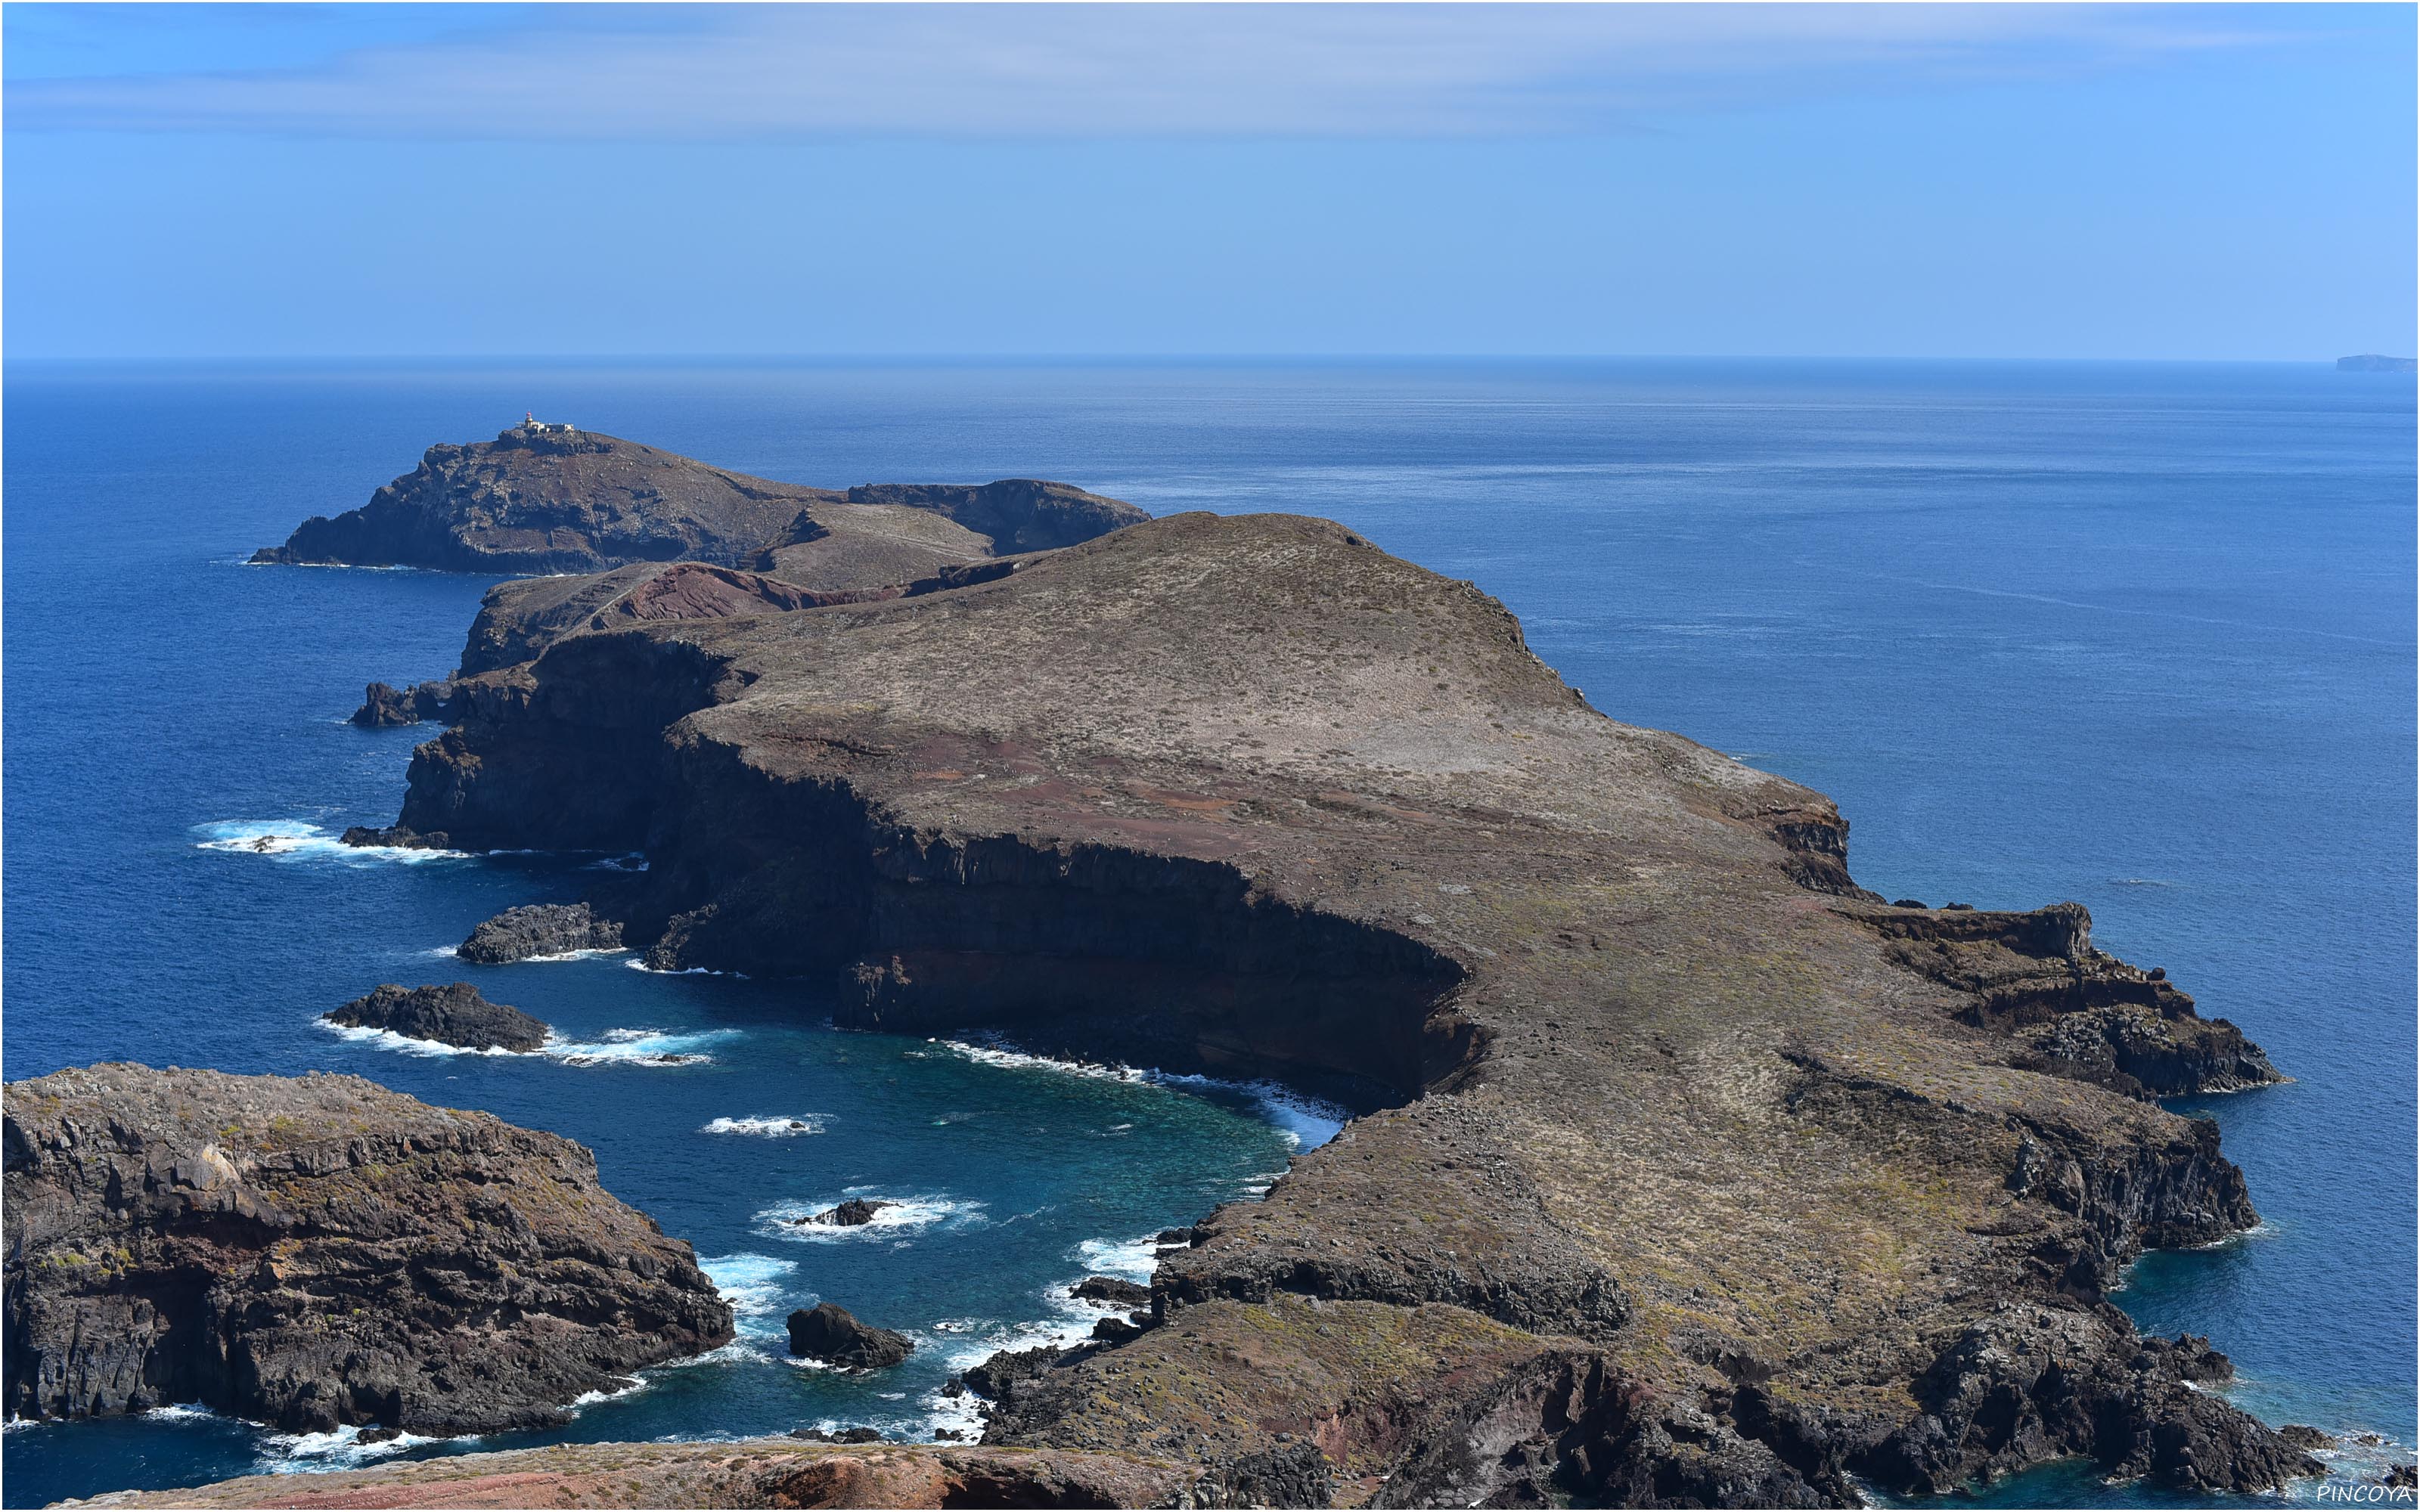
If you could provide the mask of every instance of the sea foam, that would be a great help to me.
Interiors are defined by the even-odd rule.
[[[1037,1069],[1100,1079],[1156,1085],[1180,1089],[1207,1088],[1248,1097],[1259,1116],[1278,1129],[1297,1151],[1317,1149],[1334,1138],[1353,1115],[1342,1106],[1270,1080],[1240,1081],[1137,1068],[1118,1063],[1064,1060],[1015,1050],[997,1041],[931,1041],[977,1063],[1007,1069]]]
[[[196,849],[232,854],[257,855],[283,861],[315,861],[357,866],[389,863],[416,864],[473,858],[470,852],[388,846],[349,846],[318,825],[300,821],[227,821],[197,826]]]
[[[985,1223],[985,1202],[929,1194],[898,1197],[887,1196],[864,1188],[850,1188],[838,1197],[811,1201],[784,1201],[755,1214],[758,1233],[789,1241],[820,1243],[903,1240],[928,1231],[959,1229]],[[799,1221],[829,1210],[854,1196],[883,1204],[866,1224],[852,1226],[802,1223]]]
[[[597,1041],[549,1041],[537,1053],[574,1066],[630,1064],[670,1067],[708,1063],[713,1057],[703,1047],[737,1038],[740,1030],[721,1029],[683,1033],[652,1028],[626,1028],[607,1031]]]
[[[820,1118],[785,1116],[752,1116],[741,1118],[716,1118],[702,1127],[699,1132],[711,1134],[737,1134],[771,1138],[791,1137],[819,1134],[824,1131]]]

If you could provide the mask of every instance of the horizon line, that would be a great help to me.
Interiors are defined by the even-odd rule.
[[[1575,363],[1638,362],[1710,363],[1731,362],[1852,363],[1995,363],[2142,365],[2330,365],[2347,357],[2372,356],[2411,361],[2389,348],[2317,357],[2099,356],[2068,355],[1612,352],[1000,352],[926,353],[841,352],[749,353],[709,352],[525,353],[70,354],[0,355],[0,369],[17,365],[101,366],[551,364],[874,365],[1183,365],[1505,363]]]

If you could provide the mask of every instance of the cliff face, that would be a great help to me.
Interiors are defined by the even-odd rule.
[[[761,566],[802,587],[835,586],[830,578],[900,583],[967,560],[1071,543],[1144,517],[1139,509],[1063,485],[1016,480],[977,486],[882,486],[839,492],[758,479],[600,433],[515,427],[490,442],[431,447],[417,470],[383,486],[359,510],[306,520],[283,546],[260,549],[254,563],[396,565],[504,574],[589,573],[634,563],[702,562],[729,567]]]
[[[369,1422],[429,1435],[486,1432],[562,1422],[565,1405],[635,1368],[710,1350],[732,1337],[731,1313],[681,1243],[600,1188],[592,1154],[574,1143],[479,1114],[431,1107],[353,1077],[315,1074],[296,1079],[109,1064],[6,1086],[6,1401],[12,1417],[98,1416],[190,1401],[299,1432]]]
[[[1368,1111],[1259,1200],[1223,1207],[1161,1264],[1152,1329],[1073,1353],[999,1408],[986,1443],[1134,1449],[1220,1466],[1274,1465],[1343,1501],[1598,1499],[1846,1504],[1855,1474],[1910,1492],[2070,1452],[2185,1488],[2262,1488],[2311,1465],[2252,1419],[2183,1383],[2217,1370],[2192,1351],[2147,1347],[2100,1293],[2144,1245],[2209,1242],[2257,1220],[2212,1126],[2163,1112],[2152,1095],[2273,1079],[2260,1052],[2161,979],[2094,950],[2081,907],[1993,914],[1892,907],[1850,880],[1844,823],[1823,796],[1667,734],[1608,721],[1532,656],[1502,606],[1315,519],[1178,516],[1028,559],[998,580],[773,614],[591,631],[459,684],[460,726],[415,752],[401,825],[468,847],[645,847],[645,876],[597,900],[658,963],[796,975],[845,1023],[914,1031],[1002,1026],[1032,1042],[1325,1086]]]

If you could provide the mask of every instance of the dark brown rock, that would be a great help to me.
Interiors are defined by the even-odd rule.
[[[335,1025],[382,1029],[407,1038],[479,1050],[502,1049],[523,1053],[538,1050],[550,1034],[549,1026],[514,1007],[489,1002],[471,983],[458,982],[408,989],[396,984],[381,984],[369,994],[329,1011],[323,1017]]]
[[[791,1353],[849,1368],[863,1369],[881,1368],[902,1363],[913,1350],[912,1342],[900,1333],[865,1324],[836,1304],[824,1303],[812,1309],[795,1310],[786,1320]]]
[[[2279,1440],[2293,1448],[2307,1453],[2319,1450],[2333,1450],[2339,1447],[2339,1441],[2335,1437],[2316,1427],[2304,1425],[2288,1424],[2281,1427],[2276,1430]]]
[[[479,924],[457,950],[458,959],[477,964],[497,964],[588,949],[612,950],[622,947],[622,930],[619,922],[597,916],[587,903],[522,905],[511,908]]]
[[[371,1423],[424,1434],[482,1433],[560,1424],[576,1396],[616,1384],[634,1369],[701,1352],[732,1337],[731,1315],[690,1251],[599,1187],[593,1156],[579,1145],[481,1114],[432,1107],[356,1078],[246,1076],[108,1063],[6,1086],[6,1399],[9,1416],[82,1418],[192,1401],[297,1432]]]
[[[996,1402],[1008,1400],[1018,1381],[1035,1379],[1062,1361],[1069,1352],[1066,1349],[1037,1346],[1021,1350],[999,1351],[966,1371],[962,1379],[966,1388]]]
[[[1108,1304],[1130,1308],[1148,1306],[1151,1301],[1151,1288],[1119,1278],[1096,1275],[1087,1277],[1071,1288],[1071,1295],[1077,1299]]]

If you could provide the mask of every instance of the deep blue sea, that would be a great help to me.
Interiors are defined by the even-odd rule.
[[[756,473],[814,485],[1049,476],[1167,511],[1296,511],[1338,518],[1399,554],[1489,590],[1523,616],[1535,650],[1616,718],[1674,730],[1832,795],[1852,821],[1854,873],[1885,895],[2014,908],[2081,900],[2105,947],[2172,977],[2264,1044],[2292,1084],[2194,1104],[2217,1119],[2268,1222],[2217,1249],[2147,1258],[2121,1300],[2148,1328],[2207,1334],[2240,1365],[2239,1401],[2269,1419],[2420,1440],[2415,1425],[2414,384],[2312,366],[1643,362],[1389,365],[8,367],[5,393],[5,1060],[11,1079],[107,1057],[261,1072],[333,1069],[568,1135],[596,1149],[607,1186],[689,1240],[742,1313],[739,1344],[584,1408],[564,1433],[402,1448],[412,1455],[540,1442],[752,1434],[821,1423],[921,1434],[950,1421],[941,1381],[989,1350],[1090,1325],[1055,1289],[1094,1270],[1143,1273],[1146,1235],[1258,1188],[1324,1126],[1320,1108],[1261,1090],[1120,1079],[818,1026],[779,983],[639,972],[622,956],[476,969],[438,953],[508,903],[578,896],[600,857],[375,858],[323,842],[349,824],[392,821],[416,729],[365,733],[345,723],[364,687],[448,672],[487,580],[439,574],[243,566],[307,515],[352,508],[436,441],[488,438],[528,409]],[[8,1429],[7,1504],[367,1460],[349,1433],[297,1441],[195,1412]],[[314,1016],[379,982],[462,979],[555,1025],[568,1049],[549,1057],[432,1057],[328,1032]],[[783,1363],[782,1316],[819,1297],[914,1335],[919,1352],[899,1371],[853,1378]],[[2056,1466],[1992,1489],[2006,1504],[2139,1504],[2149,1493]],[[810,1242],[776,1220],[858,1193],[900,1199],[899,1222]]]

